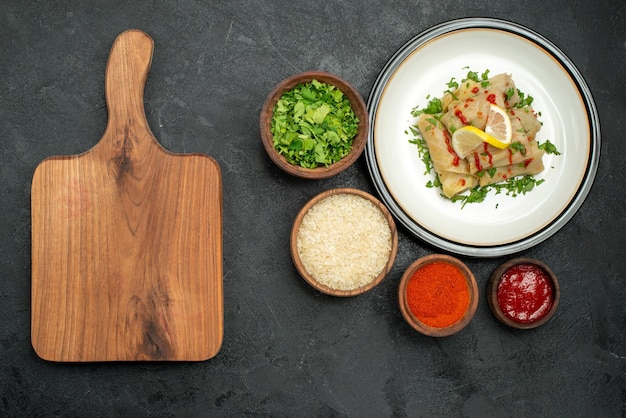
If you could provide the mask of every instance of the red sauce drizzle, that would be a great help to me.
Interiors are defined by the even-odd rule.
[[[463,178],[460,179],[460,184],[461,186],[465,186],[466,184],[466,180]]]
[[[484,152],[486,155],[488,159],[490,167],[493,166],[493,161],[492,163],[493,158],[492,154],[488,151],[488,144],[485,142],[483,146],[484,150]]]
[[[505,315],[514,321],[520,323],[531,323],[541,319],[550,311],[553,303],[553,290],[550,279],[544,270],[537,266],[532,264],[521,264],[510,267],[506,270],[501,278],[496,291],[497,299],[498,304]]]
[[[486,100],[492,104],[496,104],[495,102],[496,98],[495,94],[489,94],[486,99]]]
[[[476,86],[470,91],[475,94],[479,92],[479,88],[480,87]]]
[[[483,168],[480,162],[480,157],[478,153],[476,152],[474,152],[474,158],[476,167],[478,171],[482,171],[483,169]]]
[[[453,149],[451,145],[451,139],[447,131],[448,130],[443,130],[444,135],[445,139],[445,144],[446,142],[448,152],[453,156],[453,160],[452,164],[455,166],[459,166],[460,159],[456,153]]]
[[[462,113],[461,110],[459,110],[457,109],[454,114],[460,119],[461,123],[465,124],[463,125],[467,125],[469,124],[467,120]]]
[[[524,166],[525,168],[529,166],[533,160],[533,158],[531,158],[524,161]]]

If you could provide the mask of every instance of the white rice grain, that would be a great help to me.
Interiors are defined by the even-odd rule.
[[[297,246],[299,255],[305,269],[320,283],[337,290],[353,290],[369,284],[381,273],[387,262],[391,252],[392,238],[388,222],[381,212],[373,203],[358,195],[345,193],[332,195],[316,203],[304,216],[297,235]]]

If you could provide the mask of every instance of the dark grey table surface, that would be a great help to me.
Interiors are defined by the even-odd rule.
[[[4,0],[0,20],[0,416],[24,416],[384,416],[626,416],[626,265],[625,170],[626,6],[625,2],[519,1],[350,1],[306,2],[298,0],[244,1],[55,2]],[[404,321],[396,303],[397,285],[404,269],[419,256],[440,252],[400,229],[398,255],[393,269],[381,286],[361,296],[341,300],[315,292],[299,276],[290,259],[288,240],[291,224],[300,207],[315,194],[333,187],[353,187],[375,193],[364,158],[335,178],[314,182],[296,179],[275,168],[262,148],[257,122],[265,95],[281,80],[303,70],[325,70],[352,82],[366,100],[381,68],[399,47],[423,30],[449,19],[478,16],[502,18],[525,25],[551,40],[568,55],[582,73],[596,100],[602,126],[602,151],[596,181],[581,209],[566,226],[546,241],[518,254],[497,258],[460,258],[472,268],[482,292],[495,266],[515,256],[537,257],[550,265],[560,278],[562,297],[557,314],[546,326],[530,331],[514,331],[496,321],[483,297],[471,325],[451,338],[433,339],[414,332]],[[219,355],[209,361],[188,363],[56,364],[38,359],[30,343],[30,184],[35,166],[47,156],[81,153],[94,145],[103,134],[107,119],[102,79],[112,40],[128,27],[146,30],[155,40],[155,54],[145,94],[147,116],[156,137],[169,151],[206,153],[216,159],[223,173],[224,339]]]

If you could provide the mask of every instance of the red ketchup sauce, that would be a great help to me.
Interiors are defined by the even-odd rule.
[[[469,123],[461,111],[457,109],[454,113],[460,120],[463,125],[468,125]]]
[[[483,155],[487,156],[489,163],[490,167],[493,166],[493,156],[489,151],[488,146],[489,145],[485,142],[483,146],[484,151]]]
[[[541,267],[531,264],[520,264],[508,268],[503,274],[498,284],[496,292],[497,300],[499,307],[506,316],[516,322],[526,324],[540,320],[550,311],[554,300],[552,283],[548,275]]]
[[[480,162],[480,157],[478,153],[476,152],[474,152],[474,158],[476,167],[478,171],[482,171],[483,169],[483,168]]]
[[[456,153],[453,149],[451,143],[451,139],[446,129],[443,132],[448,152],[452,155],[453,159],[452,163],[454,166],[458,166],[460,162],[460,159]]]

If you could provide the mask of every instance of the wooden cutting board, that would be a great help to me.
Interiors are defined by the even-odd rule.
[[[72,362],[153,360],[188,361],[207,360],[218,353],[223,339],[222,229],[222,184],[220,166],[207,155],[170,153],[160,146],[151,132],[144,113],[143,94],[152,59],[153,40],[139,29],[123,32],[113,43],[106,69],[105,90],[109,121],[103,136],[96,146],[81,155],[49,157],[36,168],[32,182],[32,307],[31,340],[36,353],[45,360]]]

